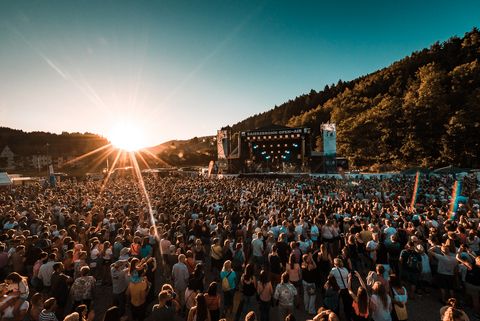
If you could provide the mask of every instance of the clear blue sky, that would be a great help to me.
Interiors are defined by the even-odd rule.
[[[65,0],[17,1],[1,0],[0,5],[0,125],[26,130],[63,131],[88,131],[106,135],[115,124],[129,122],[143,127],[151,145],[170,139],[214,134],[217,129],[273,107],[313,89],[319,90],[338,79],[349,80],[384,67],[414,51],[456,35],[461,36],[475,26],[480,25],[480,1],[271,1],[194,0],[138,1],[69,1]]]

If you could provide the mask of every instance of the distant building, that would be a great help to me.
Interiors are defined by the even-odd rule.
[[[40,154],[39,155],[35,155],[31,156],[31,164],[32,164],[34,168],[41,169],[46,167],[51,164],[52,164],[52,158],[50,155],[46,155]]]
[[[12,151],[8,145],[6,145],[0,154],[0,164],[4,163],[3,164],[6,170],[7,169],[14,169],[15,167],[15,155]],[[1,165],[0,165],[1,168],[3,166]]]

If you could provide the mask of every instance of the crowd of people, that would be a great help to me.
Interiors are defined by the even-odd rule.
[[[268,321],[273,320],[372,320],[377,321],[408,320],[410,314],[421,313],[408,308],[410,300],[421,300],[426,296],[437,298],[443,306],[437,315],[416,320],[470,321],[462,307],[471,306],[470,317],[479,318],[480,265],[479,210],[480,194],[476,188],[465,184],[462,194],[464,202],[452,213],[450,196],[454,180],[451,176],[421,177],[415,204],[411,206],[415,178],[410,176],[347,179],[298,177],[277,179],[243,178],[210,179],[178,176],[160,177],[146,175],[142,184],[133,177],[118,177],[107,182],[70,180],[58,183],[55,187],[36,185],[17,186],[0,191],[0,289],[0,320],[70,321],[105,320]]]

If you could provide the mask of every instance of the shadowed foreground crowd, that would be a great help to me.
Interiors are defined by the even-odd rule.
[[[102,181],[63,182],[52,188],[36,185],[14,187],[0,192],[0,292],[0,320],[78,321],[91,320],[139,320],[233,321],[308,320],[372,320],[376,321],[407,320],[410,314],[421,313],[407,308],[410,300],[421,300],[432,291],[444,305],[437,316],[430,316],[429,320],[458,321],[470,320],[462,307],[471,307],[470,317],[479,319],[480,255],[478,190],[466,180],[463,189],[463,202],[453,216],[449,211],[450,193],[454,180],[447,176],[422,177],[415,209],[409,208],[415,179],[411,177],[345,180],[313,178],[208,180],[201,178],[147,176],[144,180],[149,200],[141,192],[141,185],[132,178],[115,178],[102,187]],[[99,289],[112,292],[108,297],[98,296]],[[111,308],[101,310],[105,304]]]

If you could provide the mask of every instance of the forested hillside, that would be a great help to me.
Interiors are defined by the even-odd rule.
[[[15,154],[22,156],[28,156],[36,154],[48,154],[52,156],[77,156],[86,153],[109,143],[107,139],[98,135],[90,133],[70,133],[64,132],[61,134],[57,134],[45,132],[25,132],[21,130],[13,129],[5,127],[0,127],[0,151],[7,145],[12,149]]]
[[[480,167],[479,153],[480,139],[480,31],[475,28],[462,38],[453,37],[442,43],[436,42],[429,48],[418,51],[386,68],[348,82],[340,81],[335,85],[327,86],[320,92],[313,90],[308,94],[298,97],[268,111],[248,118],[232,126],[233,131],[262,127],[274,124],[312,127],[316,139],[317,149],[320,145],[319,132],[320,124],[329,121],[337,123],[338,154],[348,157],[352,165],[357,167],[394,168],[398,169],[411,166],[431,166],[454,165],[464,167]]]

